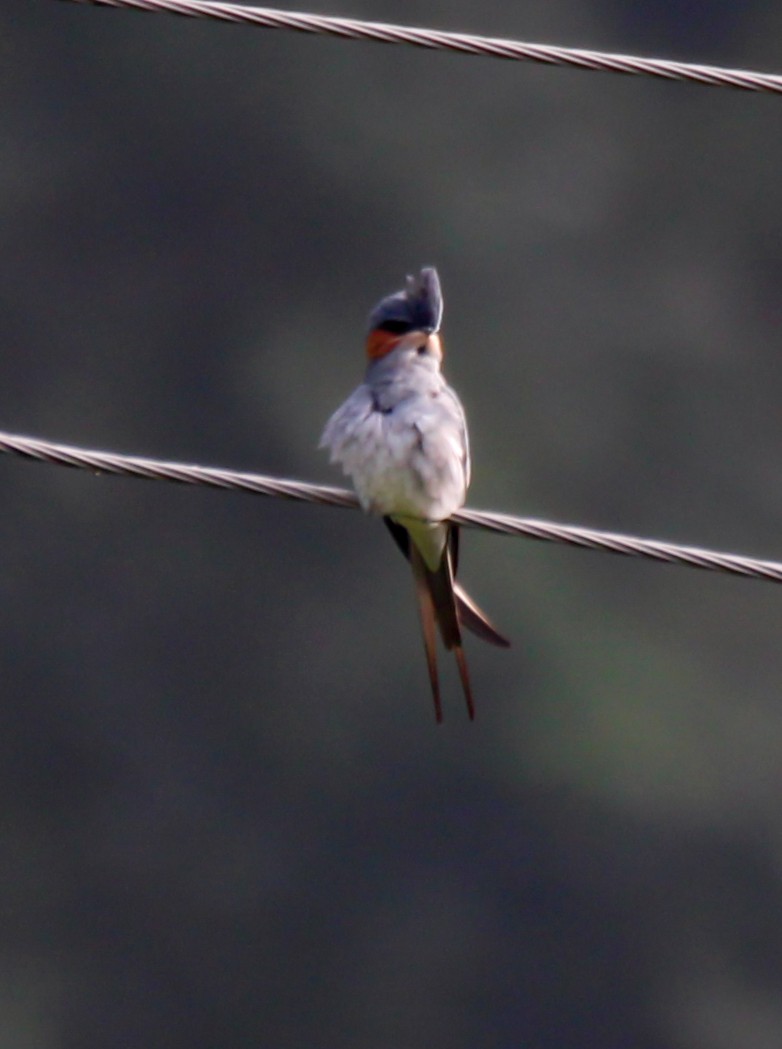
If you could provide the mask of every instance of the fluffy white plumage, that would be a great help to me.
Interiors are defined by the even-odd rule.
[[[464,412],[458,397],[441,376],[439,338],[418,335],[404,339],[386,356],[369,364],[365,380],[327,422],[320,444],[351,478],[364,510],[401,521],[414,533],[420,532],[413,521],[442,522],[464,504],[470,471],[468,439]]]

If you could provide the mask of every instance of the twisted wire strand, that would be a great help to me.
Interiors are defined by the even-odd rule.
[[[352,509],[359,507],[357,497],[348,490],[250,473],[171,462],[85,449],[18,435],[0,432],[0,452],[90,471],[97,474],[105,473],[247,492],[260,495]],[[522,518],[499,513],[464,509],[454,514],[451,520],[467,527],[601,551],[765,580],[778,583],[782,582],[782,563],[755,559],[724,553],[531,518]]]
[[[67,0],[77,3],[173,14],[271,28],[282,28],[303,32],[394,44],[406,44],[436,50],[445,50],[468,54],[633,75],[641,75],[713,86],[725,86],[743,90],[782,93],[782,76],[742,70],[523,42],[519,41],[352,19],[202,0]]]

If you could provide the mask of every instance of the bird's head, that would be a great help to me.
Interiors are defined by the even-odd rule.
[[[442,318],[443,302],[438,274],[434,267],[424,267],[417,276],[408,276],[403,290],[382,299],[370,314],[366,344],[367,357],[372,361],[379,360],[398,348],[407,348],[434,355],[438,361],[442,358],[442,345],[438,334]]]

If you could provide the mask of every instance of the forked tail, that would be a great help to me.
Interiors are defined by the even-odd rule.
[[[457,618],[460,625],[484,641],[499,647],[506,648],[510,647],[510,641],[500,633],[491,621],[455,579],[458,567],[459,526],[450,526],[448,545],[451,556],[453,584]],[[405,527],[385,516],[384,522],[397,545],[405,557],[410,560],[411,537]]]
[[[454,589],[451,543],[447,544],[439,567],[434,571],[429,569],[415,544],[409,543],[409,556],[413,572],[418,600],[425,651],[437,722],[442,722],[442,708],[436,654],[436,623],[446,649],[454,651],[461,681],[465,696],[469,718],[473,721],[475,714],[474,703],[467,664],[463,649],[456,597]]]

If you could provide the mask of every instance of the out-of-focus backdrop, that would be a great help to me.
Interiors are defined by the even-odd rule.
[[[103,477],[6,458],[0,459],[0,1046],[4,1049],[315,1047],[319,1049],[777,1049],[782,1031],[782,588],[470,532],[463,539],[463,581],[515,641],[507,654],[468,641],[479,717],[469,725],[451,666],[445,675],[446,724],[434,726],[408,570],[379,524],[356,513]],[[418,265],[437,264],[443,280],[448,374],[468,408],[475,465],[470,504],[782,558],[782,99],[751,94],[315,38],[36,0],[4,0],[0,23],[0,429],[95,447],[341,484],[316,447],[324,420],[361,378],[366,312]],[[419,2],[308,0],[310,10],[780,72],[782,13],[778,2]]]

